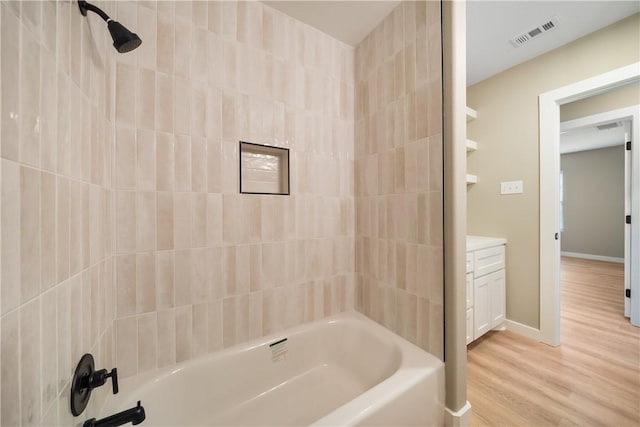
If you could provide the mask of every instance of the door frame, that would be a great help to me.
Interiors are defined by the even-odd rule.
[[[540,216],[539,220],[540,298],[540,337],[541,341],[554,346],[560,345],[560,240],[555,238],[559,233],[559,185],[560,155],[559,151],[560,117],[560,105],[587,98],[625,85],[640,82],[640,61],[632,64],[543,93],[539,95],[539,142]],[[640,264],[635,262],[631,272],[632,297],[631,302],[631,323],[640,326]],[[632,152],[632,182],[640,182],[640,147],[636,147]],[[631,238],[632,254],[640,253],[640,227],[634,227]],[[640,219],[640,197],[632,197],[631,216]],[[633,135],[638,135],[640,123],[634,123]],[[638,189],[632,190],[637,193]]]

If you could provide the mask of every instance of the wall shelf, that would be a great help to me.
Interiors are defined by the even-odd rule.
[[[477,150],[478,144],[477,142],[470,139],[467,139],[466,142],[466,151],[468,152],[472,152]]]
[[[467,154],[476,151],[478,147],[478,143],[476,141],[466,138],[466,150]],[[477,118],[477,111],[467,106],[466,109],[466,119],[467,123]],[[477,183],[478,179],[476,175],[470,174],[466,174],[466,181],[467,185],[471,185]]]
[[[466,117],[467,117],[466,121],[469,122],[477,118],[477,111],[469,107],[466,107]]]

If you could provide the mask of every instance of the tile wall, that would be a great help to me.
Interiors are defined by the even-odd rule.
[[[443,359],[443,263],[442,128],[440,3],[431,1],[407,1],[400,4],[356,49],[355,193],[356,197],[356,308],[398,334]]]
[[[0,422],[2,426],[71,424],[68,414],[70,377],[81,354],[91,351],[100,367],[113,365],[113,323],[112,188],[113,76],[114,51],[107,40],[108,34],[98,20],[88,21],[80,15],[75,2],[4,2],[0,3],[0,89],[2,102],[0,109],[1,199],[0,356]],[[99,392],[93,404],[97,404],[104,395]]]
[[[354,307],[354,198],[353,181],[354,49],[259,2],[117,2],[117,17],[123,24],[136,29],[144,44],[130,55],[117,55],[115,106],[115,204],[116,360],[122,377],[181,362],[295,325]],[[239,195],[238,140],[290,148],[291,196]]]

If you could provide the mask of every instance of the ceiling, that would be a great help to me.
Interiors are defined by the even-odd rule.
[[[640,11],[640,2],[636,1],[486,1],[472,0],[467,2],[467,84],[472,85],[498,73],[570,42]],[[545,32],[516,48],[508,41],[539,26],[556,16],[559,24],[551,31]]]
[[[581,151],[591,150],[623,145],[625,141],[625,121],[619,120],[616,120],[597,124],[600,125],[610,123],[616,123],[620,126],[614,128],[603,130],[599,130],[595,124],[562,132],[560,136],[560,153],[564,154]]]
[[[468,0],[467,5],[467,84],[471,85],[579,38],[640,11],[640,1],[524,1],[500,1]],[[384,1],[263,1],[263,2],[354,47],[367,36],[400,2],[388,0]],[[538,26],[556,16],[559,24],[552,31],[546,32],[516,48],[508,41]]]
[[[310,25],[351,46],[355,46],[363,40],[401,1],[386,1],[262,1],[266,4],[284,13]]]

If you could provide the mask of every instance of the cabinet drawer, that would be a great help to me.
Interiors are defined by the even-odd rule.
[[[466,257],[466,273],[470,273],[473,272],[474,268],[474,259],[473,252],[467,252]]]
[[[474,266],[474,274],[476,278],[505,268],[505,249],[504,245],[498,246],[480,250],[474,252],[474,258],[473,262]]]
[[[473,273],[470,273],[466,275],[466,308],[468,309],[472,307],[473,305],[473,277],[474,279]]]

